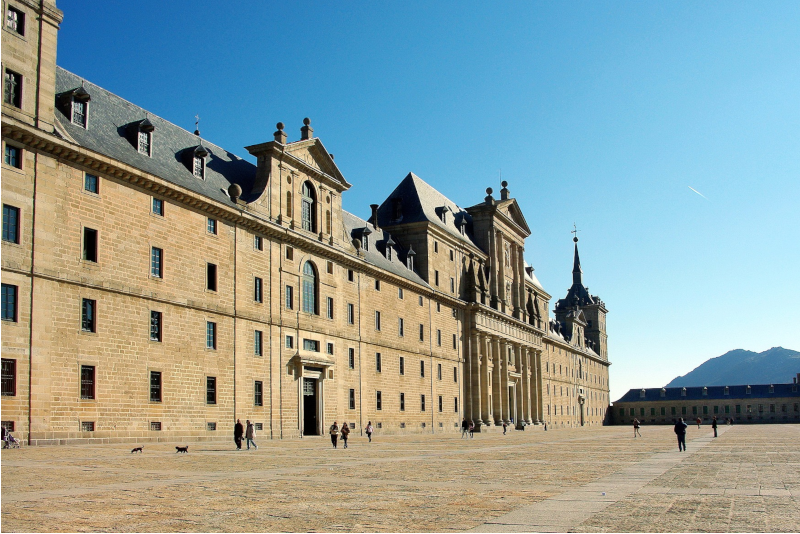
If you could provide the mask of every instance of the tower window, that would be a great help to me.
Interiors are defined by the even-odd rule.
[[[17,108],[21,108],[22,86],[22,75],[19,74],[8,69],[6,69],[4,79],[4,101],[5,103]]]
[[[6,18],[6,27],[13,32],[23,37],[25,33],[25,13],[12,7],[8,7]]]
[[[22,149],[12,145],[6,144],[5,149],[4,156],[4,160],[5,164],[18,169],[22,169]]]
[[[20,240],[19,224],[20,218],[20,209],[3,203],[2,241],[19,244]]]
[[[313,187],[309,182],[305,182],[302,186],[301,190],[302,198],[302,229],[309,231],[316,232],[316,219],[315,215],[316,205],[316,196]]]

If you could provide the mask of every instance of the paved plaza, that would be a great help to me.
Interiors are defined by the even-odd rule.
[[[715,440],[709,427],[689,426],[687,453],[679,453],[671,427],[642,427],[642,438],[633,438],[629,427],[545,431],[541,428],[479,435],[468,441],[456,435],[374,436],[372,444],[360,436],[351,438],[350,448],[333,450],[325,437],[280,441],[259,440],[259,450],[235,452],[233,443],[189,443],[189,454],[175,454],[174,444],[144,444],[143,455],[129,453],[134,444],[33,447],[2,451],[2,531],[208,531],[231,532],[276,531],[437,531],[521,532],[532,531],[623,532],[633,531],[796,532],[800,529],[800,425],[724,426]]]

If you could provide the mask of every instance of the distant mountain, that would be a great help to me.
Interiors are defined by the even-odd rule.
[[[676,378],[669,382],[666,387],[690,387],[735,385],[791,383],[793,378],[800,372],[800,352],[780,347],[775,347],[761,353],[757,353],[741,349],[733,350],[719,357],[711,358],[687,374]]]

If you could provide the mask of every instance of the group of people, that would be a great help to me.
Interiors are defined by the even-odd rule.
[[[349,424],[344,422],[340,428],[336,420],[329,428],[329,432],[333,448],[337,448],[339,435],[341,437],[343,444],[343,448],[348,448],[348,438],[351,431]],[[374,430],[370,420],[364,430],[371,444],[371,438]]]
[[[686,447],[685,438],[688,425],[681,417],[675,423],[673,430],[677,436],[679,448],[679,451],[684,451],[685,453]],[[634,437],[641,437],[640,429],[640,423],[636,417],[633,421]],[[718,437],[718,424],[717,417],[713,416],[711,424],[715,438]],[[699,429],[701,425],[702,421],[699,417],[695,421]],[[732,424],[732,420],[728,419],[727,424]]]
[[[238,418],[234,428],[234,440],[237,450],[242,450],[242,437],[246,439],[247,450],[250,450],[251,444],[257,451],[258,447],[254,440],[256,436],[256,431],[253,423],[249,420],[246,421],[246,426],[242,425],[241,421]]]
[[[468,436],[471,438],[474,438],[475,425],[473,420],[468,421],[464,419],[461,426],[462,433],[461,435],[462,439]]]

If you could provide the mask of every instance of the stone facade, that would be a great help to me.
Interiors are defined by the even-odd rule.
[[[550,319],[549,297],[524,259],[525,240],[532,233],[504,181],[498,200],[491,193],[473,207],[462,209],[411,173],[366,221],[342,210],[341,198],[350,186],[306,119],[299,141],[289,142],[281,123],[270,141],[246,148],[257,161],[254,165],[113,95],[55,65],[57,30],[63,16],[51,1],[7,0],[2,8],[23,14],[23,33],[6,23],[3,32],[3,72],[21,75],[22,101],[3,98],[3,202],[2,283],[3,423],[30,444],[135,440],[228,440],[236,418],[255,421],[261,437],[279,438],[322,433],[335,420],[362,429],[370,420],[379,432],[455,432],[464,418],[474,420],[482,432],[501,424],[601,425],[605,420],[609,398],[604,304],[599,300],[566,303],[569,317]]]

